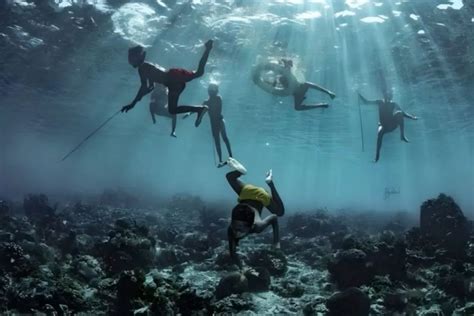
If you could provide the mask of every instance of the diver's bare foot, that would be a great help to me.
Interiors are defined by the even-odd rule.
[[[409,140],[405,137],[401,137],[401,140],[407,143],[409,143]]]
[[[177,136],[175,132],[173,132],[169,135],[172,137],[173,137],[177,138]]]

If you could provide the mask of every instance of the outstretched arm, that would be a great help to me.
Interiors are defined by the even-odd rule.
[[[133,101],[128,105],[127,105],[122,108],[122,112],[127,112],[133,108],[143,97],[152,91],[153,91],[153,85],[149,86],[148,87],[147,79],[144,75],[140,69],[139,72],[141,84],[141,85],[137,94]]]
[[[359,93],[358,94],[359,98],[361,99],[364,104],[375,105],[379,104],[377,100],[369,100],[367,99]]]
[[[272,197],[270,204],[267,207],[272,213],[277,215],[278,216],[283,216],[285,211],[283,202],[282,201],[275,186],[273,182],[272,175],[272,170],[270,170],[267,175],[266,181],[270,188]]]

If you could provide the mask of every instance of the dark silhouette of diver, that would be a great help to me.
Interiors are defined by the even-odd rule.
[[[197,112],[197,117],[195,123],[196,128],[201,122],[202,118],[207,110],[207,106],[186,106],[184,105],[178,106],[179,97],[186,87],[186,83],[196,78],[201,77],[204,73],[204,69],[208,59],[209,54],[213,45],[213,40],[208,40],[205,44],[205,50],[200,60],[197,71],[194,72],[179,68],[172,68],[167,71],[163,68],[145,61],[146,52],[142,46],[136,46],[129,49],[128,56],[128,61],[134,68],[138,68],[141,84],[140,88],[135,98],[130,104],[123,107],[121,112],[127,112],[131,109],[146,95],[154,89],[154,83],[162,84],[168,88],[168,110],[170,114],[175,114],[191,112]]]
[[[155,115],[173,119],[172,120],[172,128],[170,136],[176,137],[176,132],[175,134],[177,119],[177,114],[170,114],[168,110],[168,97],[167,88],[164,86],[160,86],[155,88],[151,95],[150,100],[149,108],[151,117],[154,125],[156,121]]]
[[[208,112],[210,119],[212,134],[214,139],[215,145],[219,160],[218,168],[220,168],[226,164],[222,160],[222,153],[220,139],[221,135],[226,146],[228,153],[229,157],[232,157],[231,145],[227,136],[225,123],[224,118],[222,114],[222,100],[218,93],[218,85],[211,83],[208,88],[209,99],[202,104],[206,105],[208,108]]]
[[[226,177],[230,185],[239,197],[237,206],[233,207],[232,214],[231,223],[228,229],[228,237],[230,256],[235,258],[236,250],[239,240],[250,234],[259,233],[263,232],[267,227],[271,225],[273,229],[273,248],[280,249],[278,218],[284,215],[285,209],[282,201],[273,183],[272,170],[269,170],[265,180],[271,190],[271,195],[262,188],[250,184],[246,184],[239,180],[240,176],[246,174],[246,169],[239,162],[232,158],[228,158],[227,164],[235,170],[227,173]],[[273,214],[263,219],[260,217],[264,206]]]
[[[313,104],[307,105],[302,103],[306,98],[306,93],[310,88],[320,91],[329,95],[332,100],[337,96],[329,90],[314,83],[308,82],[299,82],[293,72],[293,61],[290,59],[286,59],[282,58],[277,62],[271,61],[263,62],[254,67],[252,77],[254,83],[264,90],[272,94],[282,96],[288,96],[292,95],[294,99],[294,109],[297,111],[304,111],[319,108],[326,108],[330,105],[326,103]],[[262,77],[262,76],[262,72],[268,72],[276,74],[269,79]]]
[[[404,124],[404,118],[408,118],[413,120],[417,120],[418,118],[403,111],[400,106],[396,103],[392,101],[392,94],[387,88],[384,92],[384,100],[374,100],[372,101],[368,100],[359,93],[360,99],[366,104],[377,105],[379,112],[379,118],[377,140],[377,145],[376,154],[374,162],[378,161],[380,157],[380,151],[384,134],[394,131],[398,127],[400,127],[400,136],[401,140],[408,143],[410,141],[405,137]]]

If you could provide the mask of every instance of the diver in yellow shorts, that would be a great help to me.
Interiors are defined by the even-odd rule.
[[[232,216],[231,223],[228,229],[228,233],[229,249],[231,257],[235,257],[236,249],[239,240],[250,234],[263,232],[268,226],[272,225],[273,231],[273,248],[280,248],[279,236],[278,217],[284,215],[284,205],[274,185],[272,175],[272,170],[269,171],[265,180],[271,190],[271,194],[264,189],[250,184],[245,184],[238,178],[246,173],[246,169],[235,159],[229,158],[226,164],[235,170],[227,173],[226,177],[230,185],[239,196],[237,205],[232,211]],[[263,219],[261,217],[261,213],[265,206],[272,214]]]

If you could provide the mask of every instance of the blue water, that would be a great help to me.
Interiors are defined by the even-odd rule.
[[[112,7],[105,1],[87,1],[106,11],[108,22],[78,38],[57,54],[62,57],[45,62],[35,58],[38,50],[53,51],[49,38],[41,32],[22,34],[2,25],[0,33],[8,35],[13,46],[23,44],[22,59],[5,54],[1,64],[6,78],[0,88],[1,194],[15,196],[39,191],[55,195],[100,193],[106,188],[120,187],[138,195],[166,197],[182,192],[200,195],[204,200],[232,203],[236,197],[224,178],[227,168],[217,169],[209,122],[207,117],[199,128],[194,127],[194,118],[178,120],[177,139],[169,137],[170,121],[161,117],[153,126],[148,110],[148,96],[127,114],[121,114],[64,162],[59,162],[64,155],[113,113],[132,100],[139,86],[137,71],[127,64],[127,48],[138,43],[147,46],[147,59],[166,67],[196,68],[206,40],[212,38],[215,44],[203,77],[188,84],[180,100],[181,104],[200,104],[207,99],[207,86],[212,80],[219,83],[227,129],[235,156],[249,171],[245,181],[264,186],[265,171],[272,167],[276,184],[289,211],[318,208],[390,211],[395,210],[417,210],[421,202],[442,192],[452,195],[466,213],[474,211],[474,112],[473,105],[474,53],[473,8],[458,1],[343,1],[140,1]],[[338,97],[332,101],[322,93],[310,90],[306,100],[331,103],[329,109],[300,112],[293,110],[293,99],[273,96],[254,86],[249,72],[259,56],[291,57],[295,59],[306,78],[335,92]],[[385,136],[380,161],[373,164],[378,116],[376,107],[361,104],[362,125],[360,121],[357,91],[372,99],[381,99],[381,77],[394,89],[394,99],[408,112],[421,117],[418,121],[405,120],[409,145],[400,141],[398,130]],[[19,10],[29,10],[26,1],[15,0],[10,3]],[[385,199],[385,188],[395,188],[401,192]],[[68,1],[55,10],[69,10]],[[6,75],[12,68],[15,75]]]

